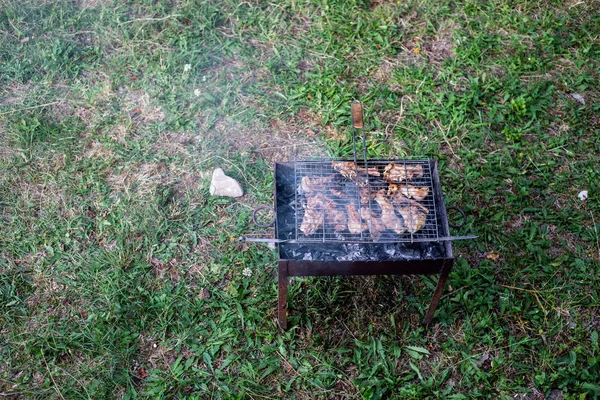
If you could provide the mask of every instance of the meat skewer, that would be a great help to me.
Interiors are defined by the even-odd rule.
[[[384,170],[383,176],[385,180],[391,183],[396,183],[406,181],[410,181],[414,179],[414,178],[423,177],[424,173],[423,166],[419,164],[413,165],[399,165],[392,162],[387,165]]]

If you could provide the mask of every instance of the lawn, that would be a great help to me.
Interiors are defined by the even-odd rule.
[[[12,399],[139,398],[363,399],[482,398],[500,399],[593,398],[600,397],[600,199],[600,5],[597,1],[305,0],[258,1],[208,0],[133,1],[87,0],[58,1],[3,0],[0,5],[0,397]],[[437,280],[433,276],[297,278],[290,287],[289,330],[279,331],[276,322],[276,251],[264,245],[238,242],[240,235],[273,235],[252,225],[251,212],[258,204],[273,204],[273,161],[349,155],[350,103],[355,98],[364,103],[370,158],[430,157],[439,160],[446,203],[466,210],[467,224],[453,235],[477,234],[478,239],[454,243],[457,260],[431,327],[420,325]],[[209,191],[210,174],[218,166],[240,181],[247,193],[239,199],[211,197]],[[577,195],[587,189],[587,201]]]

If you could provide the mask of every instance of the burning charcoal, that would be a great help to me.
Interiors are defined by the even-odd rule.
[[[421,256],[421,251],[417,250],[413,248],[404,248],[401,254],[403,259],[410,260],[420,260],[422,255]]]
[[[424,252],[423,258],[434,259],[441,258],[443,257],[442,252],[440,248],[440,244],[438,243],[429,243],[426,250]]]
[[[390,184],[388,190],[388,195],[392,196],[399,191],[403,195],[407,197],[412,198],[418,201],[421,201],[427,197],[429,191],[429,187],[418,187],[411,185],[407,185],[409,184],[404,185]]]
[[[423,177],[424,173],[423,166],[419,164],[413,165],[404,165],[406,164],[399,165],[391,163],[385,167],[384,171],[383,176],[385,180],[391,183],[396,183],[406,181],[410,181],[418,177]]]
[[[322,192],[327,184],[335,177],[335,173],[325,177],[317,177],[305,176],[302,178],[300,187],[304,193],[309,193]]]
[[[347,204],[346,209],[348,216],[348,229],[350,233],[355,234],[359,234],[367,229],[367,223],[361,223],[361,218],[353,204]]]
[[[347,178],[353,181],[360,186],[366,186],[368,183],[368,179],[367,174],[373,176],[381,176],[376,166],[366,169],[366,168],[357,166],[354,162],[338,161],[332,161],[332,165],[333,169],[337,171],[342,175]]]
[[[368,207],[362,207],[360,210],[360,214],[362,218],[366,221],[371,235],[374,241],[378,241],[381,237],[382,233],[387,229],[381,220],[381,219],[376,216]]]
[[[376,193],[375,197],[375,201],[378,203],[382,210],[381,219],[386,228],[391,230],[398,234],[406,232],[407,228],[403,222],[396,214],[394,210],[394,206],[388,201],[385,195],[385,191],[386,190],[382,189]]]

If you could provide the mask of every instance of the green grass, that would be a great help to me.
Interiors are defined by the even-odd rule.
[[[276,2],[192,1],[5,1],[0,6],[0,393],[9,398],[287,398],[306,399],[537,398],[559,390],[567,400],[600,397],[600,264],[600,162],[600,20],[597,2],[408,0],[395,2],[290,0]],[[431,328],[420,325],[436,281],[428,277],[302,278],[290,285],[290,329],[283,333],[276,328],[276,253],[265,246],[238,243],[239,235],[270,233],[253,228],[250,215],[255,205],[272,203],[274,161],[319,154],[349,155],[350,101],[357,98],[364,102],[370,157],[428,156],[439,160],[446,202],[466,210],[469,223],[453,234],[478,234],[478,239],[454,244],[457,260]],[[247,194],[239,200],[212,198],[207,191],[210,174],[218,166],[242,182]],[[581,189],[590,192],[585,203],[576,198]],[[586,105],[576,102],[571,93],[582,94]]]

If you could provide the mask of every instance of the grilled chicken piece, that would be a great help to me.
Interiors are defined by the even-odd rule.
[[[325,204],[325,196],[321,193],[311,196],[307,196],[307,201],[305,207],[305,213],[301,224],[300,229],[305,235],[310,235],[314,233],[322,226]]]
[[[367,229],[367,224],[361,222],[360,216],[358,212],[353,204],[347,204],[346,209],[348,217],[348,229],[350,233],[355,234],[359,234]]]
[[[378,241],[383,233],[386,229],[384,224],[381,219],[374,214],[368,207],[361,207],[360,212],[362,218],[366,221],[371,235],[374,241]]]
[[[359,193],[361,204],[368,204],[370,200],[374,200],[375,196],[377,192],[374,187],[369,190],[367,187],[362,187],[359,189]]]
[[[409,198],[403,194],[400,190],[392,191],[390,197],[392,204],[396,205],[405,206],[411,206],[418,209],[425,214],[429,214],[429,209],[418,202]]]
[[[330,199],[329,203],[325,207],[325,213],[326,223],[333,226],[335,232],[342,232],[347,228],[348,224],[348,219],[345,212],[342,209],[338,208],[338,204]]]
[[[384,171],[383,176],[385,180],[391,183],[396,183],[406,181],[410,181],[415,178],[422,177],[424,176],[423,166],[419,164],[413,165],[407,165],[403,164],[399,165],[391,163],[385,167]]]
[[[381,220],[387,229],[391,230],[398,234],[404,233],[407,229],[405,225],[402,220],[396,214],[394,210],[394,206],[388,200],[385,195],[385,189],[381,189],[381,190],[377,192],[374,198],[381,208],[382,212],[381,216]]]
[[[325,177],[305,176],[302,178],[300,187],[304,193],[322,192],[327,184],[335,177],[335,173]]]
[[[342,198],[344,198],[348,196],[344,191],[344,189],[343,185],[339,182],[334,182],[333,184],[328,187],[329,191],[335,196]]]
[[[354,162],[340,161],[332,161],[332,165],[333,169],[337,171],[342,175],[347,178],[353,181],[360,186],[366,186],[368,183],[368,179],[367,174],[373,176],[381,176],[376,166],[366,169],[366,168],[357,166]]]
[[[393,196],[395,192],[400,191],[403,195],[407,197],[412,198],[418,201],[421,201],[427,197],[429,189],[428,187],[417,187],[409,184],[403,185],[399,185],[393,183],[389,185],[388,191],[388,195]]]
[[[423,212],[422,209],[408,205],[397,208],[397,210],[402,217],[405,225],[410,233],[414,233],[421,229],[425,225],[426,221],[426,213]]]

